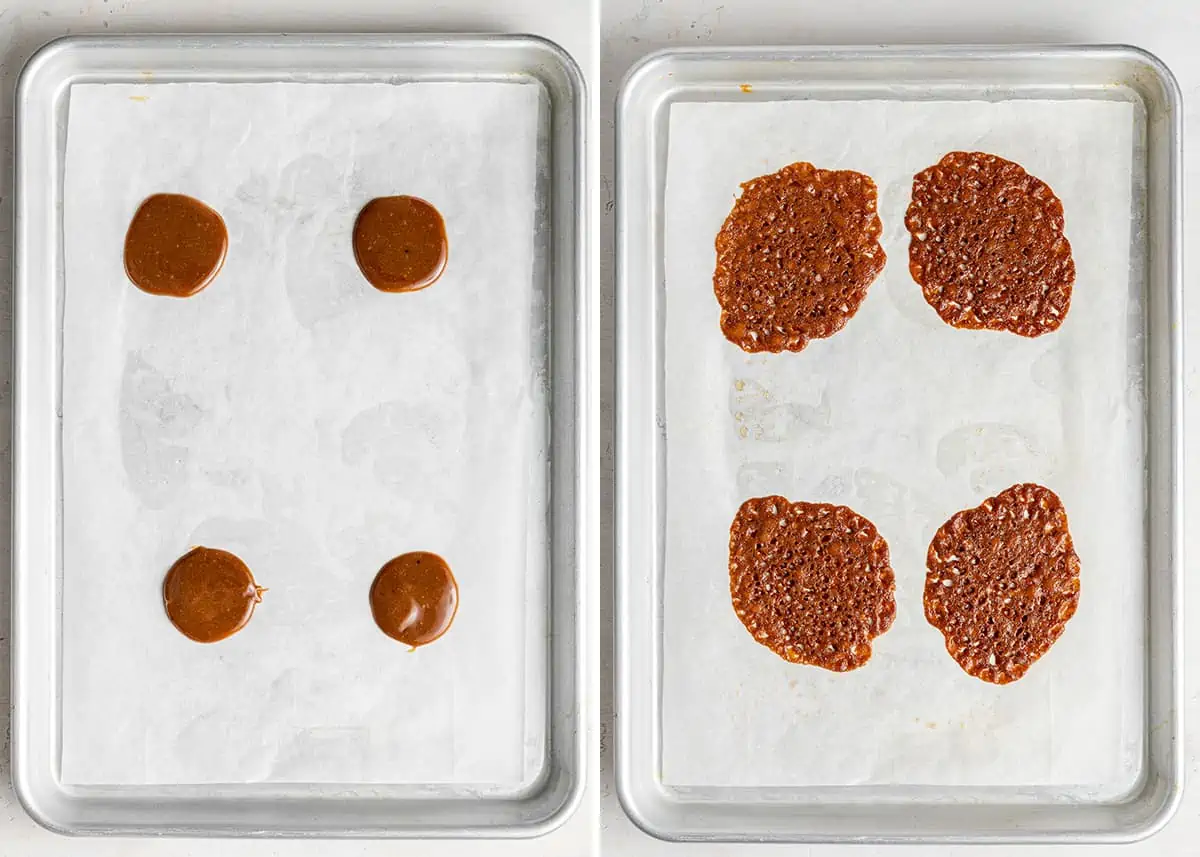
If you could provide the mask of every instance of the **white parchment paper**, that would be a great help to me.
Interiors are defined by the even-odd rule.
[[[663,779],[673,785],[875,785],[1050,786],[1071,794],[1110,797],[1132,788],[1139,774],[1142,750],[1145,611],[1142,300],[1131,266],[1135,117],[1132,105],[1120,102],[808,102],[682,103],[671,108],[665,215],[667,497],[664,598]],[[721,336],[712,282],[715,237],[743,182],[798,160],[868,173],[877,182],[888,263],[860,310],[841,332],[796,354],[748,356]],[[941,322],[909,275],[904,217],[914,174],[954,149],[987,151],[1016,161],[1047,182],[1062,199],[1078,274],[1070,314],[1059,332],[1032,340],[1009,334],[956,330]],[[845,675],[787,663],[750,638],[730,607],[727,563],[729,525],[742,499],[769,494],[849,505],[872,520],[889,543],[897,581],[897,619],[865,667]],[[1044,483],[1062,496],[1083,568],[1080,607],[1056,645],[1020,682],[1000,688],[971,678],[946,654],[942,636],[923,619],[924,554],[937,527],[955,512],[1022,480]]]
[[[239,782],[456,783],[515,788],[535,775],[543,745],[545,565],[545,341],[543,297],[535,272],[540,89],[525,84],[83,85],[71,89],[63,217],[66,252],[63,388],[64,569],[62,770],[65,782],[122,784]],[[138,203],[152,192],[189,193],[215,208],[228,224],[230,247],[223,271],[205,291],[184,301],[147,295],[130,286],[122,270],[123,234]],[[383,294],[366,284],[352,259],[351,230],[360,207],[373,197],[401,193],[425,197],[445,215],[450,248],[447,271],[433,287],[410,295]],[[195,544],[231,549],[269,590],[248,626],[226,642],[198,646],[170,627],[161,603],[162,576],[177,557]],[[412,653],[377,630],[368,609],[368,586],[384,561],[409,550],[431,550],[447,558],[460,584],[460,609],[448,634]]]

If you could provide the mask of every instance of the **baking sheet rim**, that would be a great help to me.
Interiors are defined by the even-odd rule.
[[[67,36],[47,43],[28,60],[18,83],[15,163],[17,196],[14,263],[14,324],[12,761],[14,789],[25,810],[43,826],[60,833],[249,836],[525,837],[542,835],[561,825],[582,801],[586,757],[583,726],[586,669],[583,638],[588,540],[595,473],[584,464],[595,394],[591,388],[589,350],[595,338],[594,318],[569,308],[590,302],[587,244],[582,128],[585,93],[581,70],[565,51],[545,38],[515,34],[384,34],[244,35],[240,34]],[[58,690],[51,690],[54,769],[48,772],[33,765],[30,734],[38,729],[29,691],[37,622],[26,615],[26,603],[38,601],[37,584],[57,591],[36,573],[45,567],[47,540],[35,538],[48,506],[33,495],[52,485],[54,520],[62,510],[58,418],[51,410],[54,449],[37,457],[37,435],[28,428],[30,411],[46,416],[46,391],[59,392],[61,370],[37,363],[49,351],[57,368],[61,322],[58,288],[50,298],[35,286],[49,278],[61,284],[61,251],[38,258],[39,240],[57,247],[61,237],[60,207],[65,95],[73,82],[146,80],[146,67],[160,69],[155,82],[207,79],[248,82],[309,80],[388,81],[415,75],[443,79],[526,77],[542,85],[552,106],[545,123],[552,165],[547,187],[554,237],[547,249],[548,291],[566,310],[550,307],[551,341],[566,356],[551,368],[552,394],[563,384],[569,409],[554,407],[550,439],[558,447],[558,422],[571,429],[563,441],[568,455],[550,458],[555,490],[569,489],[568,510],[551,521],[549,616],[556,627],[568,626],[548,641],[546,766],[523,794],[490,801],[467,794],[442,801],[468,823],[441,822],[427,787],[399,787],[395,798],[363,798],[365,808],[383,803],[390,811],[369,826],[311,824],[302,803],[321,791],[334,798],[345,786],[298,789],[271,788],[297,804],[296,821],[278,816],[270,823],[243,820],[236,796],[218,797],[232,812],[225,820],[185,809],[183,821],[106,821],[87,810],[121,803],[114,790],[144,807],[157,805],[143,787],[69,787],[59,781]],[[312,69],[279,68],[279,48],[300,51],[322,61]],[[200,787],[178,786],[161,802],[168,815]],[[45,648],[60,669],[59,642],[47,632]],[[54,325],[53,343],[43,348],[38,335],[47,320]],[[203,53],[213,47],[233,52],[245,62],[232,64],[229,56]],[[87,818],[83,823],[59,816],[64,805]],[[31,174],[32,161],[49,168],[52,177]],[[403,822],[396,810],[406,805],[415,811]],[[138,63],[139,50],[152,54],[152,61]],[[173,64],[162,59],[162,51],[177,54]],[[368,47],[389,49],[363,55]],[[563,475],[553,476],[561,459]]]
[[[1130,841],[1146,837],[1165,825],[1178,806],[1182,791],[1182,629],[1180,623],[1182,551],[1180,465],[1182,456],[1181,173],[1181,97],[1175,78],[1161,61],[1141,49],[1124,45],[952,46],[762,46],[731,48],[688,47],[660,50],[641,59],[626,73],[617,98],[616,162],[618,203],[616,278],[617,314],[615,552],[617,764],[617,793],[628,816],[649,835],[673,841],[870,841],[874,842],[1085,841]],[[1170,575],[1150,591],[1151,611],[1164,586],[1169,595],[1167,650],[1170,672],[1166,685],[1168,717],[1149,731],[1170,727],[1169,748],[1158,783],[1148,783],[1143,791],[1154,805],[1148,819],[1111,830],[1062,831],[1025,828],[1000,832],[824,833],[819,829],[783,831],[692,830],[660,824],[662,807],[705,806],[685,799],[686,790],[669,787],[661,782],[661,585],[661,526],[636,541],[651,545],[633,560],[630,533],[650,519],[661,522],[661,448],[665,440],[661,370],[662,192],[665,179],[665,108],[692,85],[685,71],[699,69],[700,87],[721,92],[723,101],[765,95],[742,84],[770,77],[768,97],[778,98],[784,88],[804,88],[802,62],[806,60],[870,63],[887,60],[918,64],[928,60],[973,61],[1039,63],[1070,61],[1122,60],[1140,65],[1162,93],[1160,104],[1139,92],[1147,103],[1147,125],[1167,119],[1164,187],[1167,222],[1152,225],[1165,236],[1165,245],[1147,263],[1150,281],[1165,280],[1166,294],[1154,303],[1168,305],[1170,333],[1162,359],[1168,364],[1166,415],[1170,432],[1163,451],[1171,480],[1165,495],[1168,534],[1148,544],[1152,565],[1157,544],[1164,541]],[[631,340],[633,289],[651,281],[655,373],[634,373],[632,351],[645,355],[645,342]],[[787,76],[735,77],[714,72],[714,65],[731,62],[754,63],[788,62]],[[627,402],[634,397],[641,411],[650,397],[656,421],[652,454],[644,454],[647,414],[636,426]],[[629,484],[640,477],[639,489],[649,492],[653,515],[631,513],[635,493]],[[651,628],[635,628],[631,613],[634,601],[652,603]],[[652,675],[649,699],[638,706],[631,674]],[[631,383],[648,379],[649,395],[630,396]],[[982,89],[987,75],[974,72],[969,82]],[[895,81],[869,80],[876,90]],[[1086,85],[1122,85],[1103,78]],[[650,656],[645,655],[646,632],[652,635]],[[1148,210],[1156,191],[1148,182]],[[1156,711],[1154,694],[1148,692],[1148,704]],[[1151,633],[1147,652],[1156,644]],[[649,216],[654,224],[637,223]],[[648,556],[654,568],[644,569]]]

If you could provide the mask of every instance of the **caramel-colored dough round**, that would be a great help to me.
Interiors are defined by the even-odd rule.
[[[151,294],[174,297],[188,297],[202,290],[214,279],[221,268],[227,252],[228,236],[224,222],[217,212],[199,200],[181,194],[155,194],[144,200],[135,213],[126,234],[124,249],[124,265],[129,280],[140,289]]]
[[[257,585],[247,565],[234,554],[219,549],[196,547],[175,562],[164,579],[163,595],[167,616],[180,632],[196,642],[211,643],[227,638],[241,629],[248,623],[265,590]]]
[[[1017,484],[973,508],[956,513],[936,533],[927,553],[927,574],[923,598],[926,620],[944,634],[947,651],[968,674],[997,685],[1021,679],[1031,665],[1049,650],[1077,609],[1080,591],[1080,559],[1075,552],[1064,507],[1055,492],[1036,484]]]
[[[853,171],[819,169],[804,161],[743,183],[740,195],[716,238],[717,261],[712,282],[721,309],[720,326],[726,338],[748,352],[802,351],[812,339],[833,336],[857,312],[871,284],[885,266],[886,256],[879,242],[883,227],[877,212],[877,188],[870,177]]]
[[[414,648],[434,642],[447,631],[454,619],[458,604],[458,590],[456,581],[446,561],[436,554],[428,552],[410,552],[392,559],[377,573],[370,590],[370,605],[375,622],[386,635]]]
[[[909,248],[909,269],[927,301],[947,324],[958,328],[1006,331],[1033,338],[1060,328],[1069,310],[1076,273],[1070,244],[1064,234],[1064,206],[1046,183],[1027,173],[1019,164],[982,152],[950,152],[940,162],[914,176],[912,199],[904,219],[911,236]]]
[[[443,218],[436,208],[425,200],[410,195],[373,198],[359,213],[353,232],[353,248],[356,260],[365,278],[376,288],[388,292],[406,292],[426,288],[439,278],[446,267],[448,256],[448,242]]]
[[[871,640],[889,630],[895,616],[895,581],[887,544],[871,522],[847,507],[821,503],[790,502],[781,495],[747,499],[737,512],[730,531],[729,574],[733,609],[753,638],[789,662],[807,664],[841,673],[865,665],[872,653]]]

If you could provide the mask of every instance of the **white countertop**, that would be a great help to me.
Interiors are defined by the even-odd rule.
[[[587,78],[590,98],[595,98],[596,59],[594,14],[587,0],[564,2],[556,0],[424,0],[420,3],[381,0],[90,0],[10,0],[0,5],[0,135],[5,162],[0,170],[0,319],[0,444],[5,462],[0,467],[0,519],[7,528],[10,517],[11,312],[10,269],[12,206],[11,142],[15,79],[26,59],[43,43],[63,34],[133,32],[351,32],[414,31],[521,32],[544,36],[560,44],[576,59]],[[598,765],[590,764],[588,790],[580,809],[557,832],[536,840],[411,842],[407,841],[342,841],[252,840],[215,842],[195,839],[130,839],[64,838],[41,829],[26,815],[14,797],[8,776],[9,626],[9,586],[7,573],[0,575],[0,717],[4,717],[6,738],[0,754],[0,857],[60,857],[64,855],[140,857],[179,857],[221,854],[230,857],[340,857],[384,855],[406,857],[521,855],[525,857],[588,857],[597,853]],[[596,699],[596,624],[589,618],[592,674],[590,699]],[[0,567],[8,568],[8,534],[0,538]],[[587,725],[594,742],[596,713],[594,707]],[[591,580],[590,604],[598,602],[596,580]],[[595,147],[590,150],[594,173]]]
[[[601,0],[601,172],[602,364],[606,369],[602,398],[602,446],[605,456],[604,474],[611,473],[612,453],[611,417],[613,184],[612,179],[613,102],[624,73],[637,58],[666,46],[743,44],[1130,43],[1156,53],[1173,70],[1184,93],[1186,155],[1185,246],[1196,245],[1199,184],[1192,180],[1200,163],[1200,56],[1195,43],[1200,29],[1200,3],[1190,0],[1005,0],[996,3],[962,0]],[[826,857],[877,853],[892,857],[926,855],[994,857],[1014,849],[959,846],[935,847],[672,845],[656,841],[637,830],[624,815],[616,798],[612,773],[611,616],[611,519],[602,532],[602,748],[601,847],[605,856],[626,857],[679,854],[701,857],[760,853],[789,857]],[[1163,832],[1141,843],[1125,846],[1040,846],[1019,849],[1021,854],[1066,857],[1093,855],[1175,857],[1200,854],[1200,785],[1196,785],[1200,734],[1200,636],[1188,630],[1186,738],[1188,777],[1195,787],[1187,789],[1179,812]],[[1186,382],[1189,413],[1195,392],[1200,349],[1194,341],[1186,343]],[[1190,505],[1200,485],[1200,456],[1192,455],[1188,461],[1184,488]],[[1200,336],[1196,316],[1200,303],[1188,297],[1185,308],[1187,329]],[[1200,530],[1186,534],[1187,557],[1200,556]],[[1200,586],[1189,587],[1187,614],[1196,615]],[[1193,450],[1200,439],[1200,424],[1192,424],[1187,443]],[[602,488],[602,508],[611,506],[611,480]],[[1193,259],[1189,258],[1185,291],[1195,284]]]
[[[44,41],[65,33],[141,31],[455,30],[536,32],[560,43],[580,61],[601,109],[601,252],[604,378],[601,439],[606,471],[611,468],[612,246],[612,102],[624,70],[641,55],[667,45],[779,43],[783,44],[1128,42],[1154,51],[1173,69],[1185,93],[1185,139],[1198,138],[1196,103],[1200,95],[1200,55],[1193,47],[1200,28],[1200,5],[1187,0],[1151,0],[1137,4],[1105,0],[1013,0],[988,5],[952,0],[837,0],[602,0],[600,87],[593,72],[597,50],[590,35],[591,12],[582,0],[428,0],[420,5],[371,0],[334,4],[305,0],[123,0],[10,0],[0,12],[0,112],[6,159],[10,156],[13,86],[22,62]],[[557,833],[541,840],[491,843],[331,842],[264,841],[222,842],[219,853],[233,855],[508,855],[584,855],[593,853],[597,790],[593,787],[581,810]],[[67,839],[43,831],[24,815],[7,784],[7,747],[0,756],[0,857],[72,855],[209,855],[218,849],[205,840],[123,840]],[[683,847],[659,843],[636,830],[623,815],[613,793],[610,744],[611,521],[606,514],[602,534],[602,706],[601,839],[604,853],[626,857],[677,852]],[[1161,834],[1143,843],[1106,849],[1103,853],[1173,857],[1200,853],[1200,789],[1188,788],[1178,815]],[[804,846],[751,849],[744,845],[691,846],[685,854],[732,855],[755,850],[794,857],[884,852],[902,857],[928,853],[934,849]],[[1188,633],[1187,718],[1188,777],[1194,782],[1198,764],[1200,636]],[[7,286],[11,227],[11,170],[0,170],[0,283]],[[1191,219],[1198,191],[1192,181],[1199,144],[1189,145],[1185,169],[1188,244],[1197,236]],[[0,354],[9,354],[11,291],[0,288]],[[0,583],[0,661],[7,662],[8,585]],[[1066,857],[1097,852],[1099,847],[1040,847],[1021,852]],[[1200,349],[1189,345],[1185,376],[1190,404]],[[935,849],[948,856],[993,855],[996,850],[961,846]],[[0,520],[8,521],[8,467],[0,469]],[[1197,486],[1198,458],[1189,457],[1185,487],[1190,502]],[[8,366],[4,366],[0,402],[6,418],[12,403]],[[9,422],[0,419],[0,447],[9,450]],[[0,665],[0,694],[7,701],[9,672]],[[1188,591],[1188,612],[1194,614],[1200,587]],[[1189,330],[1194,330],[1195,301],[1185,307]],[[1187,555],[1196,556],[1197,537],[1187,534]],[[611,482],[606,482],[602,506],[611,501]]]

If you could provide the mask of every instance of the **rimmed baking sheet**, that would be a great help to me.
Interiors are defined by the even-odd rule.
[[[579,791],[576,517],[581,510],[577,303],[581,297],[577,71],[555,47],[526,37],[134,38],[56,42],[31,62],[21,90],[18,420],[19,559],[15,567],[18,700],[14,744],[18,791],[40,821],[71,832],[182,832],[323,835],[534,835],[564,818]],[[217,282],[187,301],[155,300],[124,283],[119,251],[125,223],[140,198],[160,190],[191,193],[223,212],[231,249]],[[435,288],[393,297],[366,287],[354,266],[348,237],[357,209],[373,196],[405,192],[431,199],[446,216],[453,262]],[[191,543],[230,547],[249,561],[268,592],[249,627],[225,643],[199,648],[174,632],[156,607],[164,567]],[[408,549],[431,549],[449,558],[460,584],[460,613],[440,644],[409,653],[373,628],[364,593],[382,560]],[[45,476],[48,463],[62,487],[35,499],[20,487]],[[28,677],[46,663],[55,665],[48,685]],[[49,588],[34,574],[57,566],[60,574]]]
[[[1173,275],[1174,144],[1164,122],[1173,88],[1151,60],[1129,49],[1041,51],[751,50],[660,54],[630,75],[621,98],[619,581],[622,798],[647,828],[670,838],[999,838],[1136,835],[1115,817],[1172,804],[1173,745],[1152,746],[1171,710],[1157,707],[1177,677],[1153,652],[1175,650],[1173,516],[1177,389],[1169,313],[1178,312]],[[797,355],[746,355],[721,337],[711,283],[714,237],[741,183],[797,160],[867,173],[878,183],[888,265],[845,330]],[[948,328],[925,303],[908,273],[904,214],[914,174],[954,149],[989,151],[1022,163],[1062,197],[1079,272],[1072,314],[1059,333],[1035,340]],[[1016,686],[994,687],[964,676],[921,615],[924,552],[935,529],[949,516],[1018,481],[1041,481],[1063,495],[1084,567],[1081,609],[1056,647]],[[844,676],[787,664],[749,638],[728,605],[728,524],[742,499],[774,493],[801,500],[846,503],[873,520],[891,545],[899,616],[866,667]],[[649,645],[654,649],[653,671],[631,652]]]

